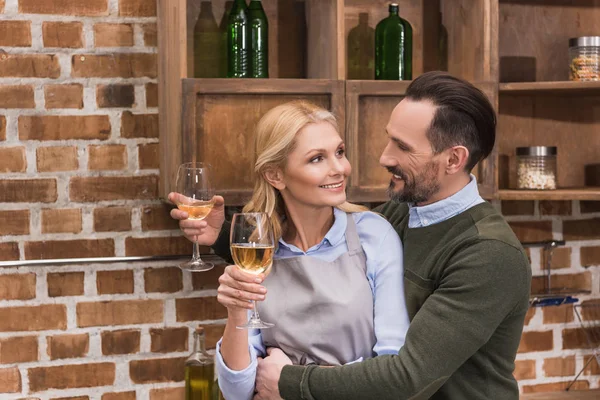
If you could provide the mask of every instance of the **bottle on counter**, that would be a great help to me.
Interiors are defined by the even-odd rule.
[[[268,78],[268,20],[263,8],[261,0],[251,0],[248,6],[248,17],[250,29],[250,55],[251,65],[250,70],[252,78]]]
[[[205,1],[200,4],[200,12],[196,23],[194,27],[194,77],[199,78],[216,78],[221,76],[222,60],[224,55],[221,46],[221,34],[212,10],[212,3],[209,1]]]
[[[205,346],[205,337],[204,328],[200,326],[194,331],[194,349],[188,358],[185,363],[185,388],[186,400],[207,400],[216,399],[218,395],[218,389],[215,382],[215,370],[213,357],[207,353]]]
[[[410,24],[399,16],[399,5],[392,2],[389,6],[389,16],[381,21],[376,27],[375,36],[375,79],[380,80],[412,80],[412,28]]]
[[[227,78],[228,52],[227,40],[228,22],[228,18],[234,2],[231,0],[225,2],[223,15],[221,20],[219,24],[219,29],[221,42],[220,47],[220,52],[222,55],[219,69],[220,73],[219,77],[223,78]]]
[[[227,77],[232,78],[245,78],[250,77],[250,68],[249,49],[250,45],[248,9],[245,0],[235,0],[229,14],[227,28],[227,56],[228,60]]]

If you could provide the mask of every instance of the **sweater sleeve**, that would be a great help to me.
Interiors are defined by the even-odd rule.
[[[397,355],[384,355],[353,365],[330,368],[288,366],[284,367],[279,383],[280,394],[287,400],[308,399],[358,400],[367,398],[388,399],[426,399],[432,396],[457,369],[489,340],[501,322],[516,309],[521,307],[523,298],[527,299],[529,288],[527,262],[519,249],[494,240],[482,240],[464,248],[449,260],[438,286],[425,302],[411,322],[406,338],[406,342]]]
[[[219,235],[215,243],[211,247],[217,255],[223,258],[229,263],[233,263],[233,261],[230,250],[230,239],[231,221],[225,220],[223,224]]]

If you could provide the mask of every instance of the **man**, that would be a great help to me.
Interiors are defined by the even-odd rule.
[[[270,356],[259,362],[255,399],[428,399],[518,399],[518,386],[512,374],[529,298],[531,271],[527,258],[519,242],[500,214],[479,196],[475,177],[469,173],[477,163],[489,155],[494,146],[496,118],[493,108],[485,96],[471,84],[441,72],[432,72],[421,75],[411,83],[404,98],[393,111],[386,129],[388,143],[379,161],[392,174],[389,190],[391,200],[377,209],[395,228],[403,242],[406,298],[411,323],[404,346],[397,355],[381,356],[343,367],[292,366],[281,351],[271,350]],[[219,294],[222,303],[229,301],[232,306],[243,306],[245,301],[260,295],[260,286],[248,280],[246,285],[239,286],[222,279]],[[214,241],[220,225],[217,221],[208,226],[182,221],[181,226],[187,235],[200,234]],[[173,210],[173,218],[182,219],[186,214]]]

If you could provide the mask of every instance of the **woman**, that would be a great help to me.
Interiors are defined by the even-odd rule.
[[[403,343],[409,323],[404,301],[402,251],[400,240],[391,225],[381,217],[363,207],[346,202],[346,183],[351,170],[334,116],[328,111],[307,102],[295,101],[270,109],[257,124],[255,142],[255,185],[252,199],[244,208],[244,212],[265,212],[270,216],[278,244],[271,272],[263,282],[269,294],[258,305],[262,320],[276,322],[273,328],[249,332],[235,328],[247,321],[247,303],[225,284],[219,288],[219,301],[228,308],[228,317],[224,335],[217,347],[217,363],[221,389],[227,399],[252,399],[258,357],[265,356],[267,347],[281,348],[294,364],[340,365],[383,354],[396,354]],[[198,234],[190,228],[185,234]],[[231,279],[230,268],[224,273]]]

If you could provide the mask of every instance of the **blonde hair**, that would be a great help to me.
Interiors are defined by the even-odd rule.
[[[285,214],[285,204],[278,190],[271,185],[265,178],[265,173],[272,168],[284,168],[289,154],[294,150],[296,142],[296,134],[308,124],[324,122],[330,123],[338,132],[339,130],[336,119],[332,113],[327,110],[306,101],[293,101],[278,106],[268,111],[259,121],[255,131],[255,144],[254,191],[251,199],[244,208],[243,212],[265,212],[270,217],[276,241],[283,235],[283,218]],[[335,207],[346,212],[359,212],[368,211],[367,207],[345,202]]]

